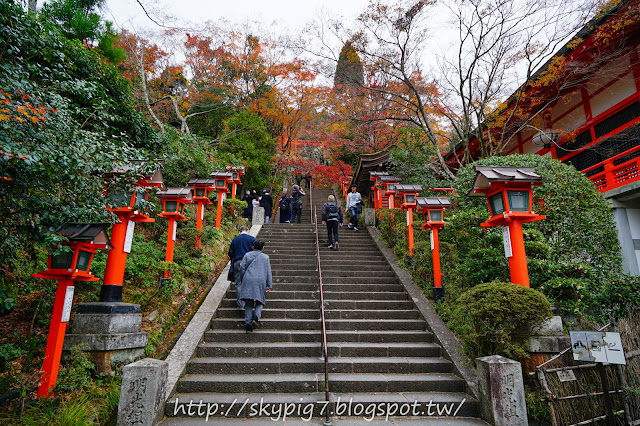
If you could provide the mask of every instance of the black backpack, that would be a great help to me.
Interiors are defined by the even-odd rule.
[[[339,219],[338,210],[338,208],[336,204],[330,204],[328,205],[327,214],[327,220],[335,219]]]
[[[279,207],[284,211],[288,211],[290,208],[290,206],[291,200],[287,198],[283,198],[285,199],[281,199],[279,203]]]
[[[302,196],[300,192],[298,191],[293,191],[292,194],[293,206],[296,207],[301,207],[302,205]]]

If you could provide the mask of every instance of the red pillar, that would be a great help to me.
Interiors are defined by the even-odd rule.
[[[434,228],[430,231],[432,232],[433,244],[432,257],[434,280],[434,288],[442,288],[442,276],[441,271],[439,249],[438,228]]]
[[[73,287],[73,280],[69,279],[60,279],[58,283],[50,326],[40,380],[37,395],[39,397],[48,397],[53,396],[53,393],[49,393],[49,390],[54,388],[57,380],[61,355],[66,328],[68,318],[62,318],[67,290],[68,287]]]
[[[217,209],[216,220],[216,228],[220,228],[221,223],[222,207],[222,192],[220,191],[219,190],[218,195]]]
[[[204,204],[202,201],[198,201],[197,206],[197,217],[196,226],[197,230],[195,246],[197,248],[201,248],[201,233],[203,225],[203,220]]]
[[[174,238],[174,234],[176,225],[176,220],[173,218],[168,218],[168,233],[166,249],[165,262],[173,262],[174,246],[175,242],[173,236]],[[164,278],[170,278],[170,271],[166,270],[164,274]]]
[[[508,258],[510,273],[510,278],[512,283],[528,287],[530,287],[527,262],[522,229],[522,223],[518,220],[511,220],[508,225],[509,235],[510,233],[511,252],[512,256]]]
[[[231,198],[236,198],[236,185],[235,181],[233,182],[232,183],[232,187]],[[235,213],[234,205],[231,205],[231,212],[234,213]],[[218,227],[219,229],[219,226]]]
[[[126,262],[128,253],[124,251],[127,229],[130,222],[129,218],[131,213],[130,211],[114,211],[118,215],[119,223],[115,223],[112,227],[110,241],[113,249],[109,251],[105,268],[103,283],[101,290],[100,301],[105,302],[121,301],[122,297],[122,288],[125,271]]]
[[[408,244],[409,254],[412,255],[414,254],[413,245],[414,247],[413,223],[413,209],[408,207],[407,211],[407,215],[408,237]]]

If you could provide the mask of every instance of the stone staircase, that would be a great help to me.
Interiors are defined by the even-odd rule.
[[[310,424],[302,421],[314,417],[312,424],[322,423],[324,409],[329,411],[334,424],[372,424],[364,419],[385,420],[386,415],[405,424],[486,424],[478,419],[478,402],[465,393],[465,382],[451,372],[451,363],[444,359],[425,322],[386,261],[365,230],[351,231],[346,226],[340,229],[340,251],[327,249],[326,228],[319,223],[329,356],[330,405],[324,404],[324,361],[321,355],[321,329],[314,229],[312,224],[275,224],[263,226],[258,237],[266,241],[265,250],[271,261],[275,288],[268,295],[260,328],[253,333],[246,334],[243,327],[243,313],[235,308],[235,291],[231,287],[211,324],[166,407],[164,424],[200,424],[207,420],[226,424],[237,421],[272,424],[287,412],[286,424]],[[330,191],[314,190],[313,203],[320,210]],[[310,221],[311,213],[308,196],[303,206],[303,221]]]

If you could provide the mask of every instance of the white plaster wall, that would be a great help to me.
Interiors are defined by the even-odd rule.
[[[569,94],[563,96],[553,107],[551,111],[551,120],[556,121],[558,117],[582,101],[582,97],[579,91],[575,91]]]
[[[599,69],[587,84],[588,93],[591,95],[613,79],[624,72],[628,72],[630,68],[630,60],[628,56],[624,56],[607,64]]]
[[[640,239],[640,209],[627,209],[627,215],[629,223],[629,227],[631,234],[631,239]],[[638,262],[638,265],[640,265],[640,250],[635,250],[636,261]]]
[[[575,110],[563,117],[558,121],[553,123],[553,128],[561,130],[564,132],[569,132],[573,130],[586,122],[586,118],[583,106],[578,106]]]
[[[629,72],[617,82],[607,88],[591,99],[591,106],[593,117],[595,117],[632,95],[636,92],[635,82],[632,73]]]

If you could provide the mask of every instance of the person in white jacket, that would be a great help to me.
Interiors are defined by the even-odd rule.
[[[359,215],[362,201],[361,194],[357,190],[357,186],[353,183],[350,188],[351,192],[349,192],[347,196],[346,207],[349,212],[351,217],[348,226],[350,229],[354,229],[354,231],[358,231],[357,224],[358,226]]]

